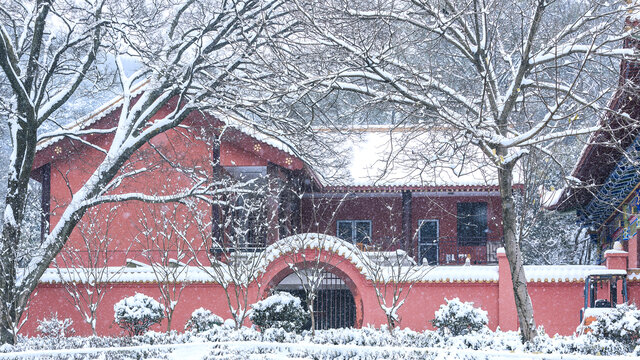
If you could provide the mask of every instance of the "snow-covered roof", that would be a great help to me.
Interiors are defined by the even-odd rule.
[[[326,130],[328,137],[344,137],[341,147],[337,152],[344,154],[347,160],[341,177],[330,181],[325,185],[334,186],[416,186],[420,187],[437,186],[494,186],[498,185],[496,169],[478,148],[468,143],[463,136],[447,129],[423,129],[416,127],[401,127],[389,125],[381,125],[356,128],[348,128],[338,131]],[[321,173],[332,173],[336,169],[316,169]]]
[[[261,142],[293,156],[300,157],[300,154],[294,151],[294,147],[288,144],[286,140],[274,134],[267,134],[264,130],[260,130],[253,124],[248,123],[230,115],[219,112],[211,112],[213,116],[228,126],[227,127],[232,128]]]
[[[529,265],[525,267],[525,273],[529,282],[581,282],[585,280],[587,276],[591,274],[595,271],[605,271],[607,270],[605,266],[593,265]]]
[[[332,186],[415,186],[419,187],[438,186],[497,186],[497,170],[476,147],[467,143],[463,136],[446,129],[422,129],[415,127],[385,125],[339,129],[316,129],[319,138],[329,140],[339,148],[334,153],[345,158],[326,166],[308,160],[304,152],[294,146],[285,138],[230,115],[218,112],[210,113],[227,126],[274,148],[296,157],[312,167],[313,175],[325,185]],[[65,126],[60,132],[67,133],[71,130],[83,130],[89,128],[121,106],[123,98],[119,96],[110,100],[91,113]],[[46,139],[38,143],[37,151],[41,151],[63,139],[63,135]],[[137,96],[145,90],[147,82],[143,82],[134,89],[133,95]]]
[[[540,194],[541,200],[541,206],[544,208],[555,208],[562,197],[564,192],[565,192],[565,188],[561,188],[559,189],[555,189],[547,191],[548,190],[543,189]]]
[[[70,131],[78,131],[88,129],[100,120],[117,110],[121,105],[123,100],[123,96],[116,96],[102,105],[92,112],[64,126],[61,130],[62,133],[67,133]],[[56,143],[64,138],[64,136],[58,136],[45,139],[37,143],[36,151],[40,151]],[[149,81],[145,81],[135,86],[132,92],[133,97],[140,95],[145,89]]]
[[[593,276],[601,275],[627,275],[627,270],[619,269],[596,269],[592,271],[587,275]]]
[[[115,266],[108,267],[104,273],[98,277],[103,281],[111,283],[154,283],[158,281],[158,277],[153,267],[148,265],[136,268]],[[47,268],[39,282],[52,284],[64,282],[69,282],[86,283],[94,279],[96,272],[89,269],[77,268]],[[196,266],[180,267],[177,271],[175,268],[164,271],[158,271],[157,267],[158,274],[167,273],[176,275],[176,280],[193,283],[211,283],[215,282],[211,274]]]
[[[447,283],[495,282],[499,280],[498,266],[473,265],[469,266],[416,266],[404,268],[400,271],[411,273],[401,278],[409,282]],[[552,265],[548,266],[525,266],[525,272],[529,282],[583,282],[594,270],[598,270],[599,266]],[[158,281],[152,266],[140,268],[109,267],[103,279],[107,279],[112,283],[154,283]],[[87,279],[84,270],[78,268],[70,269],[63,268],[59,269],[49,268],[45,272],[39,282],[52,284],[64,282],[71,282],[86,283]],[[185,266],[183,271],[176,272],[178,281],[183,281],[191,283],[217,283],[212,275],[214,271],[206,271],[196,266]],[[362,267],[361,262],[355,260],[361,273],[371,280],[371,275],[366,267]],[[629,281],[640,281],[640,272],[629,273]],[[389,270],[385,274],[382,266],[383,276],[393,276]],[[397,274],[399,269],[395,268],[393,274]]]
[[[462,265],[458,266],[444,266],[434,267],[429,271],[424,273],[422,277],[417,281],[422,282],[442,282],[446,283],[455,282],[497,282],[499,279],[499,275],[498,266],[469,266]]]
[[[282,239],[271,245],[261,253],[251,253],[260,258],[250,270],[257,273],[263,273],[272,261],[292,253],[297,253],[305,249],[316,249],[334,253],[349,261],[367,279],[377,281],[427,282],[434,283],[476,282],[497,282],[499,278],[499,267],[482,265],[474,266],[465,265],[459,266],[408,266],[404,263],[399,266],[389,266],[374,262],[369,255],[351,244],[333,236],[321,234],[300,234]],[[583,282],[588,275],[600,272],[612,273],[606,267],[594,265],[537,265],[524,267],[529,282]],[[157,282],[158,278],[155,272],[159,269],[148,265],[137,267],[109,267],[102,279],[108,279],[108,282],[123,283]],[[216,283],[215,274],[221,273],[201,267],[187,265],[165,271],[174,273],[177,281],[195,283]],[[61,269],[49,268],[45,272],[39,282],[46,283],[75,282],[87,282],[88,273],[79,268]],[[630,273],[629,280],[640,280],[640,272]],[[373,253],[375,258],[380,253]],[[225,263],[216,266],[227,266]],[[626,273],[623,269],[619,273]]]

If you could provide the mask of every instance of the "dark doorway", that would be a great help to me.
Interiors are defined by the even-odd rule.
[[[355,301],[353,295],[344,282],[336,275],[330,272],[326,272],[324,278],[321,288],[317,291],[317,295],[314,304],[314,311],[316,330],[355,327],[356,311]],[[307,296],[306,292],[295,274],[291,274],[286,278],[276,287],[275,291],[285,291],[300,298],[305,309],[307,308]],[[308,321],[305,328],[310,329],[312,321]]]

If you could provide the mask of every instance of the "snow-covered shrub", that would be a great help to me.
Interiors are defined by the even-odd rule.
[[[301,332],[308,317],[308,313],[302,307],[300,299],[297,297],[285,292],[277,292],[272,295],[252,305],[252,311],[250,315],[250,320],[256,325],[260,327],[263,331],[270,328],[280,328],[290,332]]]
[[[605,339],[609,339],[620,342],[630,349],[634,349],[635,346],[640,345],[640,310],[634,305],[628,305],[624,304],[598,315],[597,320],[593,322],[590,326],[595,337]]]
[[[164,315],[163,305],[149,296],[137,292],[134,296],[125,298],[114,305],[114,313],[115,322],[132,336],[137,335],[142,335],[148,330],[151,325],[158,323],[163,319]]]
[[[300,342],[302,338],[298,333],[285,331],[284,329],[280,328],[273,327],[262,331],[262,341],[268,342],[272,342],[293,343]]]
[[[472,302],[461,302],[458,297],[451,300],[445,298],[446,304],[441,305],[439,309],[435,313],[435,318],[431,321],[441,335],[447,333],[455,336],[467,334],[474,331],[478,331],[484,328],[488,322],[487,312],[479,308],[475,308]]]
[[[57,312],[51,314],[49,318],[45,318],[38,321],[37,331],[38,331],[45,337],[57,338],[61,338],[73,335],[75,332],[73,328],[71,328],[73,321],[69,318],[59,319]]]
[[[185,326],[185,330],[190,330],[196,332],[200,332],[208,330],[216,326],[220,326],[224,322],[222,318],[214,314],[209,310],[202,308],[197,308],[192,314],[190,318],[187,322]]]
[[[167,332],[159,332],[151,330],[140,336],[136,336],[131,338],[131,345],[142,345],[147,344],[147,345],[170,344],[179,344],[188,342],[194,337],[194,333],[188,332],[180,333],[175,330],[171,330]]]

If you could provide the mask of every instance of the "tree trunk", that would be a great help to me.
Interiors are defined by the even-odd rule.
[[[22,119],[29,119],[21,125],[15,124],[10,125],[11,130],[16,132],[12,139],[14,148],[9,166],[7,189],[3,214],[3,227],[0,242],[0,300],[2,304],[0,308],[0,342],[14,344],[14,329],[24,310],[22,306],[21,291],[17,288],[18,282],[16,271],[17,267],[18,255],[17,251],[22,234],[21,230],[31,170],[35,154],[35,148],[37,136],[34,121],[27,111],[22,111]],[[37,252],[33,252],[32,256],[38,256]]]
[[[308,297],[307,302],[308,300],[308,308],[310,313],[311,321],[311,330],[312,336],[315,336],[315,320],[313,303],[315,297]]]
[[[14,335],[12,329],[14,323],[11,316],[9,311],[3,311],[2,317],[0,317],[0,344],[15,344],[15,340]]]
[[[394,336],[395,321],[391,315],[389,314],[387,314],[388,330],[391,335]]]
[[[91,320],[91,324],[92,334],[95,338],[98,334],[97,333],[96,325],[96,322],[97,314],[92,314]]]
[[[533,340],[537,335],[531,299],[528,292],[523,260],[520,247],[516,237],[517,232],[515,203],[513,195],[513,173],[514,163],[503,166],[498,169],[498,175],[502,205],[503,227],[503,232],[505,251],[509,263],[512,280],[515,301],[519,322],[522,339],[524,342]]]

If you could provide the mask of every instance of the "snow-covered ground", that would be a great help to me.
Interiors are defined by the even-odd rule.
[[[135,338],[81,337],[59,338],[21,338],[16,346],[5,345],[0,347],[0,359],[171,359],[180,360],[205,359],[528,359],[636,359],[640,352],[640,346],[631,351],[620,344],[607,340],[597,339],[591,334],[579,337],[550,337],[542,333],[534,343],[521,344],[518,333],[512,332],[493,332],[486,330],[462,336],[443,336],[433,331],[418,332],[406,329],[395,331],[393,335],[384,329],[363,328],[317,331],[315,335],[306,332],[302,334],[288,333],[280,329],[269,329],[263,332],[250,328],[234,330],[226,324],[198,334],[190,332],[180,334],[173,332],[168,334],[152,332]]]
[[[312,358],[331,359],[353,358],[370,359],[382,358],[387,359],[546,359],[568,359],[600,360],[605,358],[601,355],[567,354],[527,353],[515,351],[429,348],[409,347],[389,347],[354,345],[315,344],[307,342],[293,343],[264,342],[254,341],[230,341],[228,342],[213,342],[177,344],[147,345],[123,347],[73,349],[59,350],[48,350],[15,352],[0,354],[0,359],[57,358],[90,358],[109,359],[118,358],[129,359],[139,355],[147,359],[196,360],[228,358],[275,359],[308,359]],[[607,359],[637,359],[637,356],[606,356]],[[151,355],[146,358],[144,354]]]

